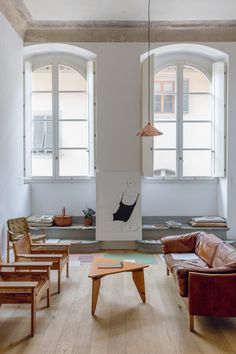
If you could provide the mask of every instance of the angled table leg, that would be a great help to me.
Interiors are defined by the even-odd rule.
[[[146,299],[145,292],[144,273],[142,268],[141,270],[132,271],[132,274],[133,280],[138,291],[143,302],[145,303]]]
[[[99,292],[101,282],[101,278],[93,278],[92,281],[92,305],[91,312],[93,316],[95,313],[97,302],[97,300]]]

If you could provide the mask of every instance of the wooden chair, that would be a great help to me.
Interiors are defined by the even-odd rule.
[[[57,245],[53,244],[33,244],[29,235],[25,234],[22,238],[18,240],[13,242],[13,247],[16,261],[38,261],[40,262],[45,261],[49,261],[53,263],[51,269],[58,271],[58,293],[60,293],[61,287],[61,274],[66,264],[66,273],[67,279],[69,276],[69,245],[61,244]]]
[[[7,238],[7,260],[9,263],[10,259],[10,250],[12,247],[12,243],[17,240],[23,237],[25,233],[26,234],[29,234],[31,237],[33,242],[45,242],[46,236],[44,232],[40,234],[33,234],[29,231],[31,230],[38,231],[43,231],[42,229],[29,227],[27,220],[25,217],[18,217],[20,218],[10,219],[7,222],[8,227]]]
[[[3,263],[0,256],[0,304],[10,304],[27,303],[31,304],[31,336],[34,336],[36,324],[36,308],[43,295],[47,293],[47,307],[50,307],[50,268],[53,264],[50,262],[33,262]]]

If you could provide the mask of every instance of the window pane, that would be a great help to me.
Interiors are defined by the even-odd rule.
[[[211,120],[211,95],[205,94],[192,94],[190,95],[184,95],[184,109],[185,109],[183,117],[184,120]]]
[[[60,150],[59,155],[59,172],[60,176],[85,176],[89,174],[89,154],[87,150]]]
[[[156,92],[160,92],[161,90],[161,85],[159,81],[155,81],[154,86],[155,84],[154,89],[155,87],[154,91]]]
[[[50,93],[32,93],[32,115],[33,117],[40,116],[52,116],[52,94]]]
[[[211,151],[184,151],[183,154],[183,175],[186,176],[211,176]]]
[[[46,152],[42,152],[36,153],[37,152],[32,152],[32,176],[52,176],[52,153],[48,152],[44,151]]]
[[[157,113],[161,113],[161,95],[156,95],[158,94],[154,95],[154,115]]]
[[[59,93],[59,118],[62,119],[87,119],[88,115],[87,108],[87,94],[86,92],[84,93]]]
[[[59,91],[87,91],[87,80],[79,73],[75,70],[67,66],[63,65],[59,65],[58,67],[59,77]]]
[[[83,122],[72,121],[66,122],[64,121],[59,123],[60,125],[60,131],[59,133],[60,137],[60,141],[59,143],[61,148],[76,147],[88,147],[88,123],[87,121]]]
[[[183,97],[183,113],[189,113],[189,94],[188,96],[189,88],[189,82],[188,80],[184,80],[183,83],[183,92],[185,93]]]
[[[34,120],[32,123],[32,148],[35,149],[52,149],[52,121],[42,120]]]
[[[161,119],[175,119],[176,103],[175,94],[176,96],[176,67],[169,67],[160,71],[154,75],[154,120]]]
[[[200,71],[194,68],[188,66],[184,66],[183,71],[183,80],[189,84],[185,83],[184,84],[184,92],[187,93],[192,93],[197,92],[201,93],[205,92],[207,93],[211,92],[211,84],[207,77]]]
[[[173,66],[164,69],[154,74],[154,92],[168,92],[175,93],[176,85],[176,68],[177,67]]]
[[[159,176],[157,175],[164,176],[172,176],[176,175],[176,151],[169,151],[155,150],[154,153],[154,176]]]
[[[52,67],[51,65],[47,65],[47,66],[40,67],[40,68],[33,71],[32,74],[32,91],[52,91]]]
[[[176,123],[168,122],[170,123],[160,123],[156,124],[155,122],[154,126],[162,132],[164,134],[157,137],[154,138],[154,148],[175,148],[176,146]]]
[[[184,148],[211,148],[211,123],[195,123],[185,122],[183,126],[183,144]]]
[[[171,95],[165,95],[163,96],[164,102],[163,113],[171,113],[175,111],[175,96]]]
[[[163,84],[163,91],[166,92],[175,92],[175,82],[173,81],[164,81]]]

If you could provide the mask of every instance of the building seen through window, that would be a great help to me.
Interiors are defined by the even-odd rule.
[[[187,65],[175,65],[161,70],[155,73],[154,80],[154,123],[157,128],[165,133],[154,140],[154,164],[153,168],[155,176],[177,176],[177,172],[180,176],[187,177],[200,176],[209,177],[212,173],[212,126],[213,122],[211,109],[212,105],[212,100],[211,81],[207,78],[205,74],[198,69]]]
[[[88,176],[90,173],[90,142],[89,128],[90,130],[88,107],[88,86],[86,74],[82,75],[80,72],[69,66],[55,61],[53,64],[43,65],[32,70],[31,79],[31,100],[30,107],[25,107],[29,110],[28,121],[26,118],[26,157],[28,161],[28,169],[27,174],[32,177],[52,177],[54,178]]]

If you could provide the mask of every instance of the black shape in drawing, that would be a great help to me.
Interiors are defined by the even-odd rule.
[[[136,199],[134,203],[130,205],[124,204],[122,200],[123,200],[124,193],[123,192],[122,196],[118,210],[114,213],[113,214],[113,221],[117,221],[116,220],[127,222],[129,219],[136,205],[139,195],[140,194],[138,194]]]

